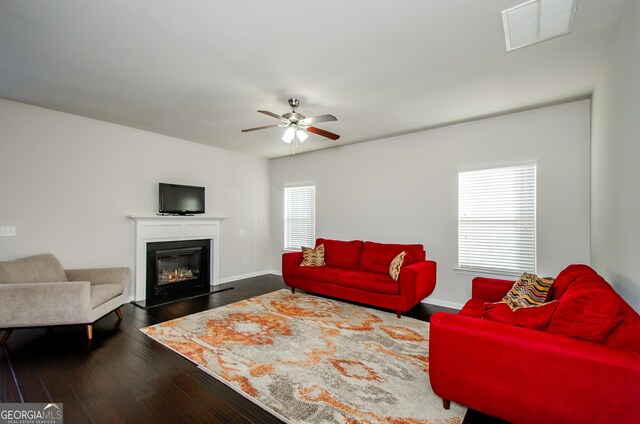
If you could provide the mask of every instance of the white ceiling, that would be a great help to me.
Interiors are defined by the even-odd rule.
[[[291,111],[285,100],[293,96],[302,99],[298,111],[308,116],[331,113],[339,120],[316,126],[343,135],[339,141],[324,140],[314,134],[302,145],[301,152],[371,140],[519,109],[589,96],[631,0],[580,0],[572,34],[512,52],[506,53],[500,12],[524,0],[407,0],[401,1],[333,0],[315,1],[213,0],[0,0],[0,97],[266,157],[279,157],[292,152],[280,139],[283,130],[279,128],[241,134],[240,129],[278,123],[275,119],[255,112],[260,108],[281,114]]]

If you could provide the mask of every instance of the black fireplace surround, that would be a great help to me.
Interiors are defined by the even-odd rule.
[[[182,291],[200,288],[208,288],[211,282],[211,269],[210,239],[200,240],[172,241],[147,243],[146,301],[170,295],[175,295]]]

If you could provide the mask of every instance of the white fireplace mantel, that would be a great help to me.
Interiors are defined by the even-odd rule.
[[[154,242],[209,239],[211,243],[211,256],[210,260],[212,271],[210,284],[213,286],[219,284],[219,247],[220,225],[225,218],[205,215],[187,216],[134,215],[130,215],[127,217],[135,221],[135,234],[136,244],[135,248],[134,301],[146,300],[146,285],[147,243]]]

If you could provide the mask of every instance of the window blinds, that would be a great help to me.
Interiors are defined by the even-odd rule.
[[[285,244],[284,248],[290,250],[299,249],[303,246],[312,247],[315,243],[315,186],[299,186],[297,187],[285,187],[285,194],[284,216],[285,224]]]
[[[536,218],[536,164],[514,166],[459,172],[459,203],[458,232],[459,268],[499,273],[518,274],[525,272],[534,273],[536,267],[535,258],[536,232],[535,228]]]

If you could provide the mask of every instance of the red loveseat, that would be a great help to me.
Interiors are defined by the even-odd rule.
[[[432,316],[430,327],[430,379],[433,391],[442,398],[446,408],[450,399],[482,412],[516,423],[637,423],[640,416],[640,316],[612,288],[604,279],[586,265],[571,265],[560,273],[553,284],[546,303],[555,300],[554,305],[515,311],[537,315],[538,330],[522,327],[532,321],[514,319],[514,324],[491,321],[486,316],[493,306],[484,302],[499,302],[512,285],[511,281],[475,277],[472,284],[472,298],[457,315],[439,312]],[[548,316],[540,320],[541,311],[545,309]]]
[[[426,259],[426,254],[422,244],[385,244],[359,240],[345,241],[318,238],[316,242],[316,247],[324,243],[326,266],[316,267],[301,267],[302,252],[294,252],[284,253],[282,257],[282,274],[285,282],[294,293],[296,288],[341,299],[394,310],[398,316],[410,309],[434,291],[436,280],[436,263]],[[397,282],[389,276],[389,264],[403,250],[407,253]]]

